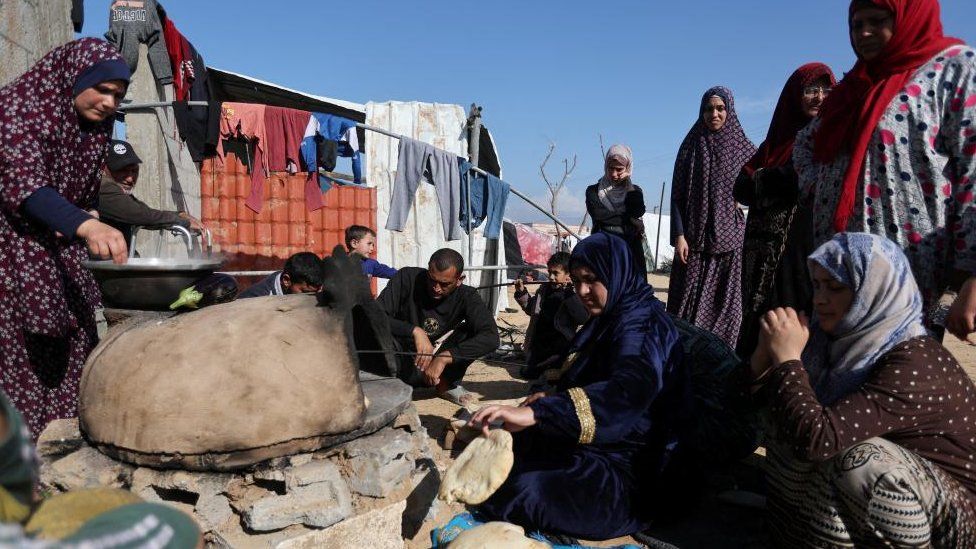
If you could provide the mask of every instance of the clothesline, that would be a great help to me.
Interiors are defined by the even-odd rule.
[[[511,186],[510,191],[530,205],[537,209],[549,218],[560,227],[566,231],[572,236],[578,240],[582,239],[578,234],[571,229],[560,220],[528,197]],[[356,123],[357,127],[370,131],[376,132],[398,140],[402,139],[406,136],[399,135],[389,131],[362,123]],[[482,175],[493,175],[480,168],[474,167],[470,167],[471,170]],[[470,198],[467,203],[470,204]]]
[[[510,191],[550,219],[557,225],[578,240],[582,239],[579,234],[571,229],[554,215],[515,188],[511,186]],[[119,108],[120,111],[131,110],[137,110],[161,107],[172,107],[174,102],[170,101],[160,101],[156,102],[124,102]],[[362,123],[356,123],[356,127],[375,132],[399,140],[406,136],[398,134],[373,126]],[[209,103],[205,101],[189,101],[185,103],[189,106],[207,106]],[[482,175],[492,175],[485,171],[476,167],[472,167],[471,170]]]

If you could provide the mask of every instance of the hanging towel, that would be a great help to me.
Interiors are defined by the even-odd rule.
[[[386,226],[388,230],[403,231],[419,183],[426,174],[434,186],[440,208],[443,227],[446,241],[461,239],[462,231],[457,220],[460,209],[460,174],[457,162],[457,156],[422,142],[406,137],[401,137],[399,147],[399,156],[396,175],[393,187],[390,211]]]
[[[305,133],[311,119],[311,113],[295,109],[272,106],[268,106],[265,112],[265,123],[266,139],[265,150],[269,171],[286,171],[292,174],[297,173],[299,169],[299,163],[302,159],[301,147]],[[306,207],[308,211],[315,211],[325,206],[320,187],[311,173],[306,179],[305,190]]]
[[[311,113],[295,109],[272,106],[267,106],[265,113],[265,129],[266,133],[265,154],[267,155],[269,170],[273,172],[278,171],[287,171],[292,174],[297,173],[301,155],[300,149],[306,129],[311,119]]]
[[[265,105],[227,102],[223,104],[220,125],[221,135],[226,138],[242,136],[249,140],[254,141],[254,153],[251,164],[251,192],[245,203],[247,207],[259,214],[262,208],[263,186],[268,170],[266,151]],[[218,157],[222,163],[224,156],[222,142],[218,146]]]
[[[471,210],[472,214],[471,229],[477,228],[487,219],[484,233],[486,238],[497,240],[500,235],[505,209],[510,191],[510,185],[491,174],[485,175],[471,171],[472,165],[468,160],[458,157],[460,176],[460,211],[459,220],[461,228],[467,232],[467,217],[468,209],[467,205],[468,187],[470,183]]]

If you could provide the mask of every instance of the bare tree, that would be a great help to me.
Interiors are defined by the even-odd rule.
[[[606,154],[605,149],[602,133],[599,133],[598,136],[600,144],[601,154],[601,163],[605,161]],[[589,215],[588,208],[584,213],[579,225],[578,232],[583,233],[587,219],[588,219]]]
[[[552,156],[556,147],[555,143],[550,142],[548,151],[540,167],[540,173],[547,186],[548,191],[550,195],[549,199],[550,211],[553,217],[558,217],[558,201],[560,194],[564,188],[567,181],[577,166],[577,156],[574,154],[571,165],[569,159],[563,159],[564,171],[557,183],[555,179],[550,179],[545,170],[546,165]],[[558,239],[562,241],[562,232],[557,223],[556,230]]]

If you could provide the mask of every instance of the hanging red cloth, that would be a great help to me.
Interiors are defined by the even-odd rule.
[[[300,147],[307,127],[311,118],[311,112],[282,107],[268,106],[265,112],[265,129],[266,135],[265,152],[270,171],[286,171],[293,174],[299,170],[299,164],[301,157]],[[321,191],[315,176],[306,178],[305,191],[306,207],[310,212],[325,207]]]

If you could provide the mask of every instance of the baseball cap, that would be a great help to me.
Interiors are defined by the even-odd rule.
[[[106,164],[110,170],[116,170],[134,164],[138,164],[142,162],[135,152],[130,144],[124,141],[116,140],[112,140],[110,143]]]

